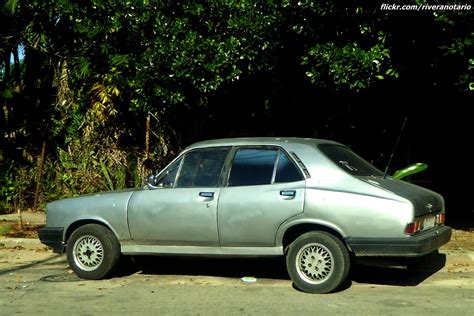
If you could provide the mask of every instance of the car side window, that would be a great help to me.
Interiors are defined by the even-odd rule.
[[[278,162],[277,170],[274,183],[278,183],[293,182],[302,180],[304,179],[302,175],[298,169],[292,161],[288,158],[286,154],[280,151]]]
[[[179,173],[176,185],[177,188],[194,187],[214,187],[218,186],[219,178],[229,149],[221,148],[223,149],[210,149],[191,151],[184,156],[184,160]]]
[[[177,173],[179,169],[182,159],[183,158],[181,158],[177,160],[172,164],[161,174],[157,180],[157,182],[156,186],[166,188],[173,187],[175,183]]]
[[[237,150],[233,161],[228,182],[228,186],[237,186],[256,185],[271,184],[272,182],[274,168],[276,159],[278,152],[276,149],[242,148]]]

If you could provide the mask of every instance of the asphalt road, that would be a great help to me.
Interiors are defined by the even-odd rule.
[[[33,315],[96,315],[100,314],[155,315],[171,314],[188,315],[218,315],[229,314],[262,315],[326,314],[349,315],[390,314],[397,315],[468,315],[474,310],[474,271],[461,267],[450,272],[446,267],[438,271],[425,271],[413,273],[403,269],[357,266],[351,273],[350,280],[340,292],[326,295],[314,295],[302,293],[293,288],[282,261],[249,259],[245,260],[147,257],[121,270],[119,276],[108,280],[88,281],[79,279],[69,270],[65,257],[43,250],[17,250],[0,248],[0,315],[20,314]],[[239,278],[243,276],[257,276],[257,284],[245,284]]]

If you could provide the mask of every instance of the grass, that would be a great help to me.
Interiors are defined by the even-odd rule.
[[[7,234],[11,231],[12,227],[10,224],[8,224],[0,223],[0,236],[3,236]]]

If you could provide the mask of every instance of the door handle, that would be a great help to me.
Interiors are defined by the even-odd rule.
[[[296,190],[281,190],[280,192],[280,196],[288,198],[291,198],[296,196]]]
[[[214,194],[214,192],[199,192],[199,200],[204,201],[209,201],[213,200]]]
[[[214,192],[200,192],[199,195],[200,197],[207,198],[213,198],[214,196]]]

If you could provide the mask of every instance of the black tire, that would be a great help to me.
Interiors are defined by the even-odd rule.
[[[314,231],[303,234],[290,244],[286,259],[287,269],[295,287],[300,290],[305,292],[323,294],[335,291],[341,286],[347,277],[350,269],[350,259],[348,250],[342,242],[336,237],[328,233],[320,231]]]
[[[108,277],[116,268],[119,262],[120,256],[120,246],[114,234],[106,227],[96,224],[87,224],[76,229],[71,235],[67,244],[67,256],[68,262],[71,268],[80,278],[97,280]]]

